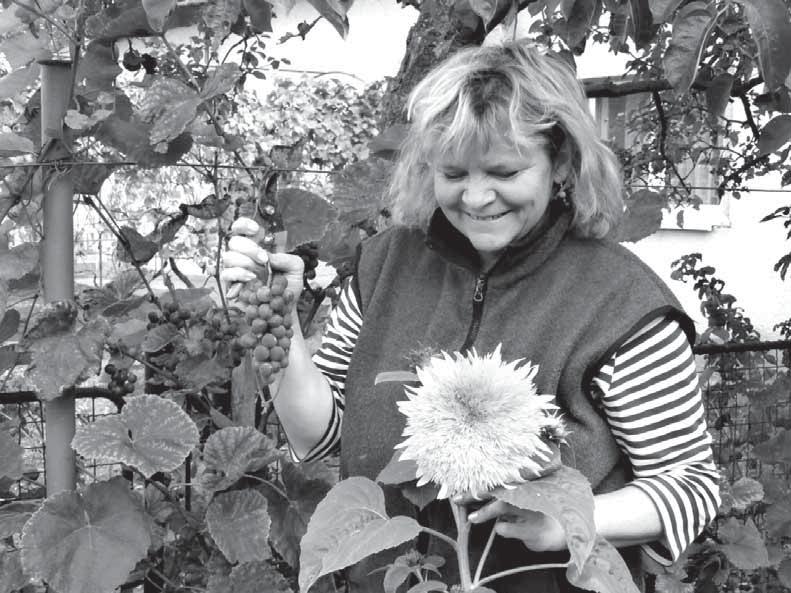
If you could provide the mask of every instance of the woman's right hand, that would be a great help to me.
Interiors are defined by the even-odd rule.
[[[262,248],[258,243],[264,232],[260,225],[250,218],[240,217],[231,226],[231,237],[228,243],[228,248],[223,255],[223,270],[220,278],[225,282],[227,298],[232,299],[238,296],[244,283],[259,277],[265,276],[267,263],[273,273],[281,273],[286,277],[288,289],[294,294],[294,303],[298,300],[303,287],[304,262],[299,256],[285,253],[271,253]]]

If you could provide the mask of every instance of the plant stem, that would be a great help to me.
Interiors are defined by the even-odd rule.
[[[472,588],[480,587],[487,583],[500,578],[523,572],[556,568],[567,568],[571,563],[571,561],[565,563],[561,563],[537,565],[531,565],[518,567],[493,574],[472,584]]]
[[[430,528],[421,526],[421,530],[426,533],[435,537],[447,543],[455,550],[457,549],[457,542],[448,536],[438,531],[434,530]]]
[[[460,505],[450,502],[451,508],[457,527],[456,553],[462,590],[466,592],[473,590],[469,559],[469,542],[470,524],[467,519],[466,509]]]
[[[475,574],[473,579],[476,583],[480,579],[484,566],[486,560],[493,544],[494,539],[496,535],[496,522],[492,527],[490,534],[484,549],[478,563]]]
[[[253,474],[246,473],[242,475],[244,477],[253,479],[261,483],[266,485],[281,496],[284,500],[290,500],[287,494],[281,489],[270,481],[262,478]]]

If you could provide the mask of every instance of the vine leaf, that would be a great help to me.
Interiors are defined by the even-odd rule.
[[[22,137],[10,132],[4,132],[0,134],[0,157],[11,157],[26,154],[30,154],[37,151],[32,141],[27,138]]]
[[[445,592],[448,590],[446,584],[440,581],[434,580],[426,580],[415,585],[408,590],[407,593],[420,593],[441,592]]]
[[[5,312],[0,323],[0,344],[14,336],[18,330],[21,317],[19,312],[15,309],[7,309]]]
[[[229,373],[227,368],[220,364],[216,356],[209,358],[207,354],[202,353],[196,356],[191,356],[179,362],[176,367],[175,372],[178,376],[184,378],[197,389],[202,389],[212,383],[223,383],[227,382]]]
[[[200,94],[202,99],[208,100],[231,91],[239,78],[240,74],[238,65],[231,63],[221,64],[221,65],[214,70],[206,81]]]
[[[114,324],[112,332],[108,338],[108,343],[118,344],[122,344],[127,347],[140,347],[147,334],[146,322],[140,319],[130,319],[119,323]],[[109,306],[102,311],[102,315],[107,316],[106,310],[110,308]],[[122,315],[128,313],[126,309]],[[141,303],[138,302],[134,308]]]
[[[326,232],[327,228],[337,217],[337,211],[333,205],[316,194],[297,188],[288,187],[277,192],[278,211],[281,215],[284,226],[288,233],[286,250],[290,250],[299,245],[307,242],[320,240]]]
[[[593,548],[596,540],[595,524],[593,519],[594,501],[590,483],[578,470],[562,465],[558,470],[539,479],[522,483],[511,489],[499,488],[493,492],[495,497],[520,508],[544,513],[558,521],[564,529],[571,558],[576,566],[581,570]]]
[[[90,370],[100,364],[102,348],[105,342],[105,332],[110,330],[105,320],[97,319],[79,330],[77,334],[60,334],[33,340],[30,346],[32,364],[28,371],[28,376],[36,386],[40,397],[46,400],[52,400],[59,396],[62,389],[78,384],[87,378]]]
[[[762,127],[758,141],[758,147],[760,155],[765,155],[776,151],[783,147],[791,138],[791,115],[781,114],[773,118]]]
[[[209,580],[208,593],[293,593],[285,578],[268,562],[257,561],[241,563],[232,569],[230,575],[214,576]]]
[[[665,205],[665,198],[657,192],[643,189],[633,193],[626,201],[626,210],[623,218],[617,229],[618,241],[636,242],[651,235],[660,229],[662,218],[662,210]]]
[[[778,88],[783,87],[791,69],[791,54],[787,51],[791,43],[791,21],[786,3],[782,0],[740,0],[743,11],[758,49],[758,59],[761,73],[768,90],[772,91]]]
[[[787,496],[783,499],[777,500],[768,509],[766,513],[766,524],[769,535],[776,538],[791,537],[791,501]]]
[[[5,550],[0,552],[0,591],[15,591],[22,588],[28,583],[29,579],[24,573],[21,562],[20,552],[15,550]]]
[[[228,561],[232,563],[258,561],[270,557],[269,545],[267,540],[271,521],[267,511],[267,500],[262,494],[254,490],[248,489],[217,494],[209,505],[206,512],[206,521],[209,533]]]
[[[575,587],[599,593],[639,593],[628,568],[616,548],[603,538],[597,536],[592,550],[581,571],[574,562],[569,565],[566,574],[569,583]]]
[[[777,568],[777,572],[778,578],[780,582],[783,586],[787,588],[791,588],[791,558],[784,558],[780,563]]]
[[[23,568],[29,575],[40,578],[60,593],[106,593],[121,585],[139,560],[145,557],[151,542],[149,520],[138,498],[130,490],[127,481],[119,477],[108,481],[88,485],[83,492],[63,491],[47,498],[25,525],[21,543]]]
[[[0,97],[6,99],[15,100],[26,89],[37,82],[39,78],[40,66],[34,61],[25,67],[16,69],[0,79]]]
[[[275,460],[279,454],[272,441],[253,427],[225,427],[213,433],[206,441],[203,452],[205,467],[200,479],[202,486],[210,491],[223,490],[233,485],[246,473],[255,472]]]
[[[212,31],[212,49],[216,50],[219,46],[224,38],[229,34],[231,27],[238,19],[241,11],[241,4],[242,0],[215,0],[205,5],[202,14],[202,18],[207,27]]]
[[[86,19],[85,27],[87,36],[95,40],[106,41],[114,41],[120,38],[130,38],[153,35],[155,34],[150,25],[147,14],[140,0],[118,0],[97,13],[90,16]],[[201,4],[177,5],[167,18],[164,27],[168,29],[194,25],[201,8]]]
[[[268,32],[272,32],[272,5],[267,0],[243,0],[244,7],[250,18],[252,27],[254,31],[259,33]]]
[[[671,40],[663,58],[664,71],[667,79],[678,94],[686,93],[693,83],[704,46],[711,30],[716,23],[717,15],[713,13],[708,4],[702,1],[695,1],[686,5],[678,11],[673,23]]]
[[[121,261],[129,263],[145,264],[155,256],[159,249],[157,243],[141,235],[135,228],[124,226],[119,229],[128,244],[128,249],[118,240],[115,252],[116,257]]]
[[[348,10],[352,7],[353,0],[307,0],[319,13],[323,17],[334,27],[341,37],[345,39],[349,31],[349,21],[347,15]]]
[[[558,29],[559,33],[570,49],[580,48],[587,37],[590,26],[597,20],[601,7],[601,3],[596,0],[576,0],[565,20],[565,23],[561,22]]]
[[[0,279],[8,281],[17,280],[32,272],[37,271],[39,266],[39,245],[32,243],[22,243],[7,251],[0,251]]]
[[[393,166],[392,162],[382,158],[370,157],[344,168],[341,173],[335,176],[333,180],[332,202],[339,212],[339,220],[351,227],[377,218],[386,206],[385,196]]]
[[[166,19],[174,9],[176,4],[176,0],[142,0],[142,5],[145,11],[149,24],[154,31],[161,32],[164,28]]]
[[[684,0],[650,0],[649,6],[654,22],[657,23],[669,22],[678,7],[682,4]]]
[[[126,403],[119,414],[98,419],[92,423],[78,428],[72,442],[73,448],[84,457],[112,463],[124,463],[136,468],[147,478],[160,471],[173,471],[181,465],[187,455],[198,443],[198,429],[189,416],[173,401],[149,394],[126,398]]]
[[[764,490],[762,484],[756,480],[748,477],[742,477],[731,485],[730,493],[732,506],[738,509],[743,510],[751,504],[763,500],[764,496]]]
[[[142,342],[141,347],[142,351],[146,353],[156,353],[161,351],[181,335],[175,326],[169,323],[156,326],[149,330]]]
[[[791,430],[784,429],[780,429],[776,435],[770,439],[756,445],[753,449],[753,454],[759,459],[765,463],[774,464],[791,462]]]
[[[352,564],[370,555],[413,539],[420,533],[421,527],[414,519],[401,516],[388,519],[385,508],[384,493],[376,483],[364,477],[353,477],[337,483],[319,504],[311,518],[301,544],[299,581],[300,591],[307,592],[319,577]]]
[[[12,480],[17,480],[22,476],[23,470],[23,450],[15,438],[6,430],[0,428],[0,477],[6,477]],[[0,511],[4,508],[0,506]]]
[[[156,145],[162,142],[171,142],[177,138],[197,116],[197,110],[203,101],[196,91],[177,79],[161,77],[157,79],[148,90],[143,98],[140,108],[141,117],[152,124],[150,131],[150,144]]]
[[[38,502],[28,502],[21,501],[5,504],[0,507],[0,540],[7,538],[21,532],[24,525],[30,517],[40,506]]]
[[[718,527],[718,537],[723,543],[716,546],[730,561],[736,567],[745,570],[750,570],[764,567],[770,564],[767,550],[762,536],[753,522],[749,517],[744,523],[733,517],[731,517]]]
[[[296,464],[284,460],[281,472],[281,479],[288,498],[284,498],[270,489],[263,491],[269,502],[269,511],[272,522],[269,536],[271,544],[277,552],[293,569],[298,570],[299,564],[300,542],[306,531],[311,516],[319,503],[332,487],[332,475],[321,461]]]

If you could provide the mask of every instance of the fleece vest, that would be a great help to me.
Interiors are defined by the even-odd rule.
[[[577,237],[570,232],[571,212],[554,205],[540,228],[518,243],[510,245],[488,271],[483,271],[474,247],[437,209],[427,232],[395,226],[367,240],[360,249],[355,280],[364,321],[347,372],[346,399],[341,441],[341,475],[375,477],[393,456],[394,446],[401,441],[405,420],[395,403],[405,398],[403,384],[373,382],[378,372],[413,369],[414,360],[423,352],[454,351],[473,346],[480,354],[492,351],[500,344],[503,360],[525,359],[540,366],[535,381],[539,393],[555,394],[569,432],[568,444],[561,449],[563,463],[584,473],[596,493],[617,489],[631,479],[630,466],[614,440],[589,385],[596,371],[629,336],[654,317],[667,316],[677,319],[690,339],[694,341],[694,326],[664,283],[630,251],[612,241]],[[523,573],[491,585],[500,593],[534,590],[548,593],[573,590],[553,571]],[[519,542],[497,538],[485,574],[521,564],[554,561],[557,555],[531,554]],[[382,591],[381,573],[367,574],[395,552],[388,552],[348,572],[352,591]],[[420,521],[450,533],[454,525],[445,501],[436,501],[421,511]],[[449,560],[444,577],[456,570],[449,547],[433,539],[419,543],[425,551],[445,555]],[[387,491],[388,508],[392,513],[416,515],[417,510],[393,492]],[[474,528],[472,546],[484,547],[491,525]]]

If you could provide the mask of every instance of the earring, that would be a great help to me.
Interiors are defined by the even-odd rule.
[[[555,199],[559,200],[566,208],[571,206],[570,200],[567,194],[565,183],[561,182],[562,183],[557,184],[557,189],[555,193]]]

